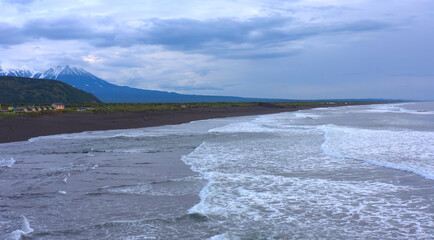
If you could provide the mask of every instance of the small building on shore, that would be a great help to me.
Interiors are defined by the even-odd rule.
[[[25,106],[19,107],[9,106],[8,108],[8,112],[16,113],[33,112],[49,111],[64,110],[64,106],[65,107],[63,103],[54,103],[50,106],[51,105],[35,106]]]
[[[55,110],[64,110],[64,106],[65,107],[63,103],[53,103],[52,106],[54,109]]]
[[[14,107],[14,112],[19,113],[27,112],[31,112],[32,111],[31,108],[27,107],[16,107],[15,109]]]

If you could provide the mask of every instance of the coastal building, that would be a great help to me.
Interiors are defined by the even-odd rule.
[[[31,112],[32,111],[31,108],[27,107],[16,107],[15,109],[14,107],[14,112],[19,113],[27,112]]]
[[[8,108],[8,112],[22,113],[27,112],[36,112],[54,110],[64,110],[64,104],[62,103],[54,103],[50,106],[27,106],[19,107],[9,106]]]
[[[36,112],[39,110],[34,106],[29,106],[26,108],[30,111],[28,112]]]
[[[54,109],[55,110],[64,110],[64,104],[62,103],[53,103],[52,106]]]

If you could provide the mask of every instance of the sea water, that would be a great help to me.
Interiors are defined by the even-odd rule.
[[[207,120],[178,125],[138,129],[77,133],[34,138],[27,142],[0,144],[0,238],[5,239],[251,239],[433,239],[434,233],[434,103],[400,103],[322,108],[268,115]]]

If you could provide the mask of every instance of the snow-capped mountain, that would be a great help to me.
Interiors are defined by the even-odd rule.
[[[59,66],[53,67],[43,72],[39,72],[33,71],[26,69],[7,69],[3,70],[0,66],[0,76],[6,76],[25,77],[39,79],[47,79],[58,80],[66,83],[79,89],[93,94],[100,98],[100,96],[102,101],[109,102],[116,101],[116,94],[112,92],[118,88],[122,88],[122,87],[109,83],[101,79],[81,68],[74,67],[67,65],[65,66]]]
[[[34,78],[48,79],[59,80],[69,84],[79,89],[95,94],[96,92],[100,92],[101,88],[105,88],[110,89],[108,88],[119,87],[109,83],[101,79],[81,68],[73,67],[67,65],[65,66],[59,66],[53,67],[39,74],[35,74]]]
[[[34,78],[37,73],[38,75],[38,72],[32,70],[26,69],[16,69],[12,68],[8,69],[2,69],[1,65],[0,68],[0,76],[8,76],[25,77]]]
[[[74,75],[83,76],[92,75],[89,73],[81,68],[71,67],[68,65],[64,66],[58,66],[51,68],[47,70],[41,74],[40,78],[44,78],[51,77],[58,78],[60,74],[61,75]]]
[[[68,65],[64,66],[57,66],[49,69],[40,74],[36,74],[35,78],[59,80],[64,82],[77,88],[93,94],[104,102],[130,102],[134,103],[145,102],[156,102],[160,101],[165,102],[172,102],[173,100],[172,93],[159,91],[145,90],[115,85],[101,79],[81,68],[73,67]]]
[[[81,68],[74,67],[68,65],[53,67],[43,72],[36,72],[24,69],[14,69],[2,70],[0,66],[0,76],[5,76],[28,77],[38,79],[49,79],[62,81],[79,89],[93,94],[101,100],[101,101],[111,103],[153,103],[157,102],[161,103],[168,102],[223,102],[268,101],[276,101],[279,99],[258,99],[234,97],[194,95],[188,95],[162,91],[146,90],[115,85],[103,80]]]

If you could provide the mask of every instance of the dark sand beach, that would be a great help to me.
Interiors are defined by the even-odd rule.
[[[291,114],[265,115],[234,119],[222,119],[156,128],[91,133],[35,139],[34,141],[2,144],[0,162],[2,181],[0,205],[4,207],[0,219],[0,239],[197,239],[232,239],[234,235],[244,239],[280,239],[290,236],[301,239],[350,239],[354,236],[371,239],[428,239],[432,234],[432,166],[429,155],[419,153],[431,152],[432,132],[405,130],[426,121],[425,127],[432,130],[433,114],[424,114],[403,105],[353,106],[349,108],[331,107],[336,105],[321,105],[281,108],[263,104],[258,106],[211,109],[207,108],[195,108],[176,111],[87,113],[68,112],[31,118],[25,116],[0,120],[1,126],[16,129],[9,137],[29,138],[29,132],[35,136],[59,133],[122,128],[136,128],[181,123],[201,119],[273,113],[316,107],[330,107]],[[367,153],[378,162],[374,164],[363,160]],[[431,108],[422,106],[418,108],[432,112]],[[381,129],[377,128],[385,118],[385,125]],[[413,171],[402,171],[402,166]],[[402,126],[403,121],[409,121],[408,125]],[[400,131],[391,131],[392,126]]]
[[[0,125],[2,128],[2,133],[0,136],[0,143],[20,141],[25,141],[33,137],[44,136],[67,133],[74,133],[86,131],[108,130],[137,128],[159,126],[173,124],[180,124],[192,121],[217,118],[268,114],[306,109],[316,107],[330,107],[339,106],[339,104],[332,105],[322,104],[280,107],[270,104],[258,104],[257,106],[218,108],[210,108],[202,107],[176,111],[148,111],[112,112],[97,113],[85,112],[70,112],[61,114],[43,115],[36,117],[21,116],[17,117],[0,119]]]

